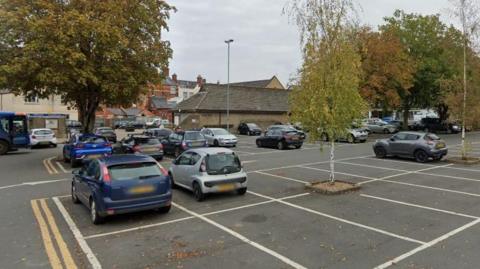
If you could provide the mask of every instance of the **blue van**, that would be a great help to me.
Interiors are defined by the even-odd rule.
[[[28,128],[27,124],[28,124],[27,116],[24,114],[20,114],[12,112],[0,112],[0,155],[3,155],[10,151],[15,151],[19,148],[25,148],[29,147],[30,143]]]

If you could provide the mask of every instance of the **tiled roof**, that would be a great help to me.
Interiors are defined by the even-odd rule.
[[[151,104],[152,108],[159,109],[170,109],[174,107],[174,105],[168,102],[166,98],[162,97],[154,96],[152,97],[151,98]]]
[[[288,112],[288,97],[289,91],[283,90],[279,90],[273,91],[267,88],[258,88],[245,86],[243,87],[230,85],[230,111],[257,112]],[[176,108],[178,110],[194,112],[193,111],[226,111],[227,85],[216,85],[210,84],[205,86],[201,91],[188,99],[178,104]]]
[[[116,116],[124,116],[125,114],[123,110],[119,108],[107,108],[107,110],[111,113]]]
[[[126,116],[137,116],[141,114],[142,110],[137,108],[126,108],[128,109],[123,109],[123,112],[124,110]]]
[[[271,81],[271,79],[268,79],[264,80],[248,81],[242,82],[230,83],[230,85],[237,86],[249,87],[266,88]]]
[[[177,80],[178,83],[180,87],[184,88],[188,88],[192,89],[196,87],[197,86],[197,82],[195,81],[179,80]]]

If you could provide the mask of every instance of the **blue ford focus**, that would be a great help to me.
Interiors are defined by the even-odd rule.
[[[112,145],[105,137],[92,134],[74,134],[70,139],[63,147],[63,157],[65,162],[70,162],[73,169],[80,161],[86,159],[90,159],[108,156],[112,155]]]
[[[71,196],[74,203],[82,203],[90,209],[90,216],[92,223],[97,224],[102,223],[106,216],[141,211],[155,209],[163,213],[170,211],[172,196],[170,179],[168,175],[168,171],[164,168],[151,157],[144,155],[114,155],[110,157],[95,159],[85,163],[83,167],[73,172],[73,177],[71,189]]]

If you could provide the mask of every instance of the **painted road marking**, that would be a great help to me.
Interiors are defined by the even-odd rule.
[[[328,218],[355,226],[368,230],[383,234],[392,237],[419,244],[425,244],[425,242],[404,236],[399,235],[383,230],[362,224],[337,217],[324,213],[304,207],[294,204],[265,195],[264,195],[250,191],[247,191],[250,193],[266,199],[269,199],[280,203],[292,207],[314,214]]]
[[[23,186],[33,186],[43,184],[52,183],[61,181],[72,180],[70,179],[65,178],[63,179],[50,180],[40,181],[26,182],[18,184],[4,186],[0,187],[0,190],[5,189],[6,189]]]
[[[38,222],[41,233],[43,243],[50,263],[53,269],[59,269],[63,268],[62,264],[58,256],[56,251],[47,225],[42,215],[38,205],[37,200],[31,200],[31,204],[34,215]]]
[[[42,208],[47,218],[47,221],[54,236],[60,250],[66,268],[71,269],[76,269],[77,267],[75,263],[72,258],[71,254],[60,232],[51,212],[47,205],[45,199],[41,199],[40,202]]]
[[[268,254],[297,269],[306,269],[306,267],[278,253],[273,250],[266,247],[258,243],[253,241],[242,235],[206,217],[196,213],[186,208],[175,203],[171,203],[175,206],[185,212],[210,224],[216,227],[250,245]]]
[[[257,162],[257,160],[249,160],[245,161],[241,161],[242,164],[251,163]]]
[[[480,219],[477,219],[473,221],[450,232],[433,240],[418,247],[408,252],[388,261],[387,262],[376,267],[374,268],[377,269],[384,269],[396,264],[401,261],[417,253],[435,245],[442,241],[446,240],[450,237],[455,235],[479,223],[480,223]]]
[[[438,167],[438,165],[423,163],[412,162],[399,160],[391,159],[379,159],[372,155],[365,158],[365,159],[369,159],[377,161],[390,162],[394,162],[412,165],[423,166],[434,167]],[[461,167],[449,166],[448,169],[463,171],[480,172],[480,169],[462,168]]]
[[[68,226],[72,232],[80,247],[87,257],[88,260],[90,264],[93,269],[98,269],[102,268],[102,267],[97,258],[92,251],[83,237],[83,236],[74,222],[68,213],[63,205],[60,201],[58,197],[52,197],[53,201],[54,201],[66,222]]]
[[[57,161],[56,163],[59,168],[61,169],[63,173],[69,173],[72,171],[70,170],[65,169],[63,165],[61,164],[62,163]]]
[[[391,199],[375,196],[364,194],[360,194],[361,197],[375,199],[388,202],[393,203],[399,204],[407,206],[419,208],[434,211],[444,213],[459,216],[469,218],[477,219],[480,217],[465,214],[452,211],[444,210],[441,209],[424,206],[417,204],[409,203]]]
[[[440,191],[448,192],[465,195],[469,196],[480,197],[480,194],[453,190],[449,189],[434,187],[423,185],[414,184],[402,182],[388,180],[382,179],[380,179],[376,181],[385,182],[396,184],[410,186],[414,187],[423,188]]]
[[[360,185],[369,183],[377,181],[386,181],[386,179],[402,176],[410,174],[414,174],[416,173],[423,174],[422,171],[426,171],[436,169],[443,167],[447,167],[454,164],[447,164],[449,165],[439,166],[434,166],[422,169],[412,171],[408,172],[401,173],[387,176],[381,178],[375,179],[370,180],[358,183]]]
[[[309,183],[309,182],[301,180],[291,178],[278,175],[262,172],[259,172],[257,171],[256,173],[269,176],[274,177],[281,178],[286,180],[293,181],[299,183],[305,184]]]
[[[183,221],[188,220],[196,218],[192,216],[186,217],[152,224],[126,229],[110,232],[92,235],[83,237],[85,239],[89,239],[107,236],[112,235],[145,229],[149,228],[156,227]],[[267,201],[259,202],[241,206],[220,210],[202,214],[203,216],[207,216],[217,214],[233,211],[237,210],[256,206],[274,202],[274,201],[269,200]],[[299,194],[280,198],[282,200],[290,199],[308,195],[311,193],[303,193]]]
[[[335,174],[337,174],[349,176],[355,177],[362,178],[370,180],[376,179],[375,178],[363,176],[347,173],[335,171]],[[308,169],[320,171],[329,173],[330,171],[331,170],[325,169],[316,168],[312,167],[304,166],[299,166],[299,167]]]
[[[46,169],[49,174],[59,174],[58,170],[55,167],[52,163],[52,160],[57,157],[55,156],[43,160],[43,165],[44,165]]]

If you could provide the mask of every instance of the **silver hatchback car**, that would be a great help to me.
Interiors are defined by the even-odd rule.
[[[448,154],[448,149],[445,142],[433,133],[412,132],[400,132],[387,139],[381,139],[376,141],[372,147],[377,158],[384,158],[388,156],[396,156],[400,157],[413,158],[418,162],[425,162],[431,159],[435,160],[439,160]]]
[[[247,175],[244,171],[241,163],[237,155],[229,149],[223,148],[196,148],[184,152],[174,160],[169,170],[169,174],[172,181],[172,186],[180,186],[187,189],[192,190],[197,201],[202,201],[208,193],[235,192],[240,195],[244,195],[247,190]]]

